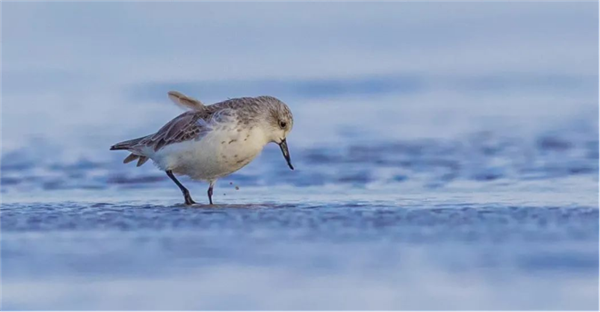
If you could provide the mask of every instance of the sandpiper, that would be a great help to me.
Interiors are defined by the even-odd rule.
[[[193,179],[208,181],[209,185],[208,192],[209,204],[213,204],[212,198],[213,188],[217,180],[238,170],[251,162],[262,150],[265,145],[271,142],[278,144],[289,167],[293,170],[286,139],[293,126],[293,116],[288,106],[277,98],[270,96],[236,98],[206,106],[199,101],[175,91],[169,91],[168,96],[176,104],[188,110],[167,123],[156,133],[115,144],[109,150],[127,150],[132,153],[122,161],[127,163],[137,159],[137,166],[142,166],[149,158],[172,179],[182,192],[187,205],[195,204],[188,190],[176,179],[175,174],[188,176]]]

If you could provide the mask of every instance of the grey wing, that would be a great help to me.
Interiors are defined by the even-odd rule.
[[[167,145],[180,142],[198,139],[203,136],[212,129],[204,119],[203,114],[196,112],[186,112],[175,118],[165,125],[157,132],[153,135],[148,137],[141,141],[139,145],[147,147],[152,147],[156,151]]]
[[[229,123],[236,119],[238,117],[233,109],[229,108],[225,108],[219,110],[213,114],[211,115],[210,120],[209,122],[213,124]]]

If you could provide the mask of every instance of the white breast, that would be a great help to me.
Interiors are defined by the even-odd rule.
[[[262,150],[267,143],[264,132],[258,127],[252,127],[247,130],[222,125],[215,128],[200,139],[167,145],[149,157],[163,170],[171,170],[176,173],[190,176],[191,178],[201,180],[213,180],[235,172],[252,161]]]

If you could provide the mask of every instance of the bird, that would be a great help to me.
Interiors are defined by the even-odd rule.
[[[172,180],[182,192],[186,205],[196,204],[187,188],[175,176],[184,174],[194,180],[206,181],[210,184],[207,192],[209,204],[213,205],[212,195],[214,186],[217,180],[239,170],[256,158],[267,144],[272,142],[277,143],[290,169],[294,170],[286,139],[293,126],[293,115],[287,104],[272,96],[244,97],[230,99],[210,105],[205,105],[200,101],[176,91],[169,91],[168,96],[175,104],[187,110],[167,123],[155,133],[134,139],[117,143],[111,146],[109,150],[125,150],[131,152],[122,162],[127,163],[136,160],[138,167],[150,160]]]

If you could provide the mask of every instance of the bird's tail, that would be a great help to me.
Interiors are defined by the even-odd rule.
[[[133,150],[136,145],[146,137],[142,137],[136,139],[120,142],[110,147],[110,150],[127,150],[132,151],[132,153],[124,159],[123,163],[128,163],[134,160],[138,159],[137,167],[138,167],[144,164],[148,159],[146,156],[140,155],[138,153],[134,153]]]
[[[146,137],[140,137],[140,138],[129,140],[121,142],[115,144],[110,147],[110,150],[129,150],[131,149]]]

